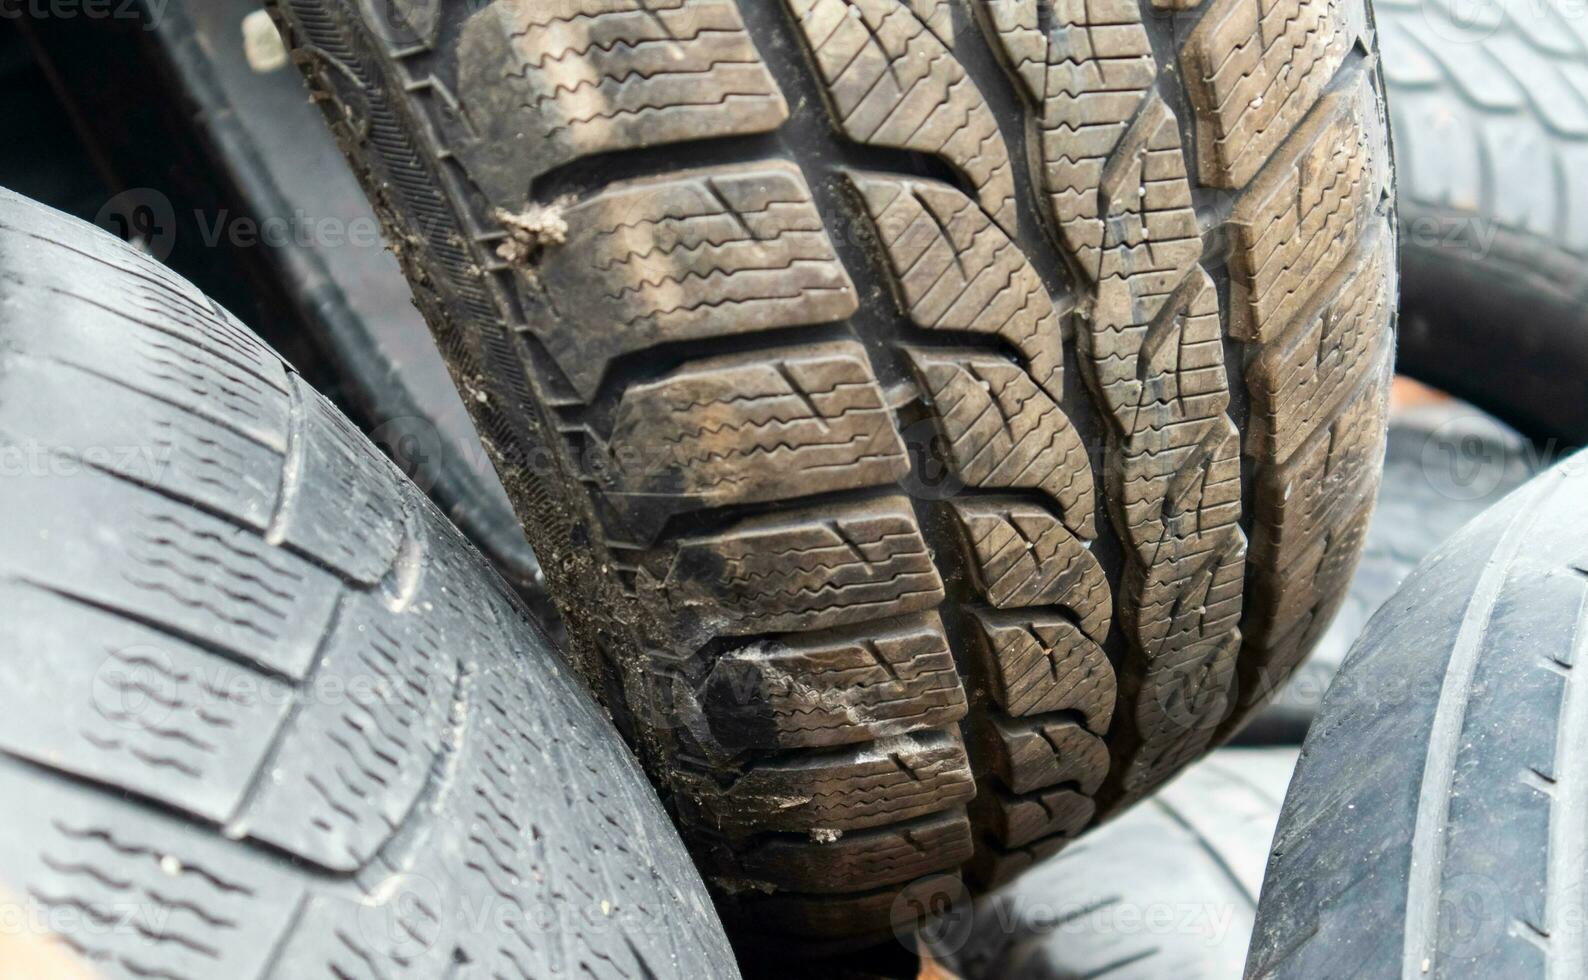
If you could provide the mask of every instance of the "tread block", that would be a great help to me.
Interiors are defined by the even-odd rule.
[[[285,452],[289,425],[289,381],[279,362],[255,362],[234,350],[221,347],[202,329],[186,329],[171,321],[142,314],[130,305],[103,306],[82,294],[83,284],[103,274],[103,266],[74,252],[41,247],[38,257],[5,258],[7,262],[28,262],[28,282],[40,287],[12,291],[3,300],[8,317],[8,345],[35,358],[67,367],[110,384],[123,386],[232,430],[279,454]],[[16,238],[8,239],[6,250],[16,249]]]
[[[537,328],[557,363],[583,397],[592,395],[613,358],[669,341],[697,340],[787,326],[833,322],[848,316],[858,308],[854,287],[837,257],[802,175],[791,163],[771,162],[688,172],[672,177],[618,183],[564,210],[566,241],[547,247],[535,266],[535,276],[554,312],[555,324]]]
[[[280,862],[242,851],[180,819],[148,810],[64,780],[42,780],[13,761],[0,758],[0,797],[7,800],[8,833],[0,836],[0,875],[12,900],[29,902],[65,944],[103,976],[260,976],[278,945],[291,929],[305,887]]]
[[[1048,510],[1031,504],[984,499],[953,501],[950,506],[957,519],[979,590],[995,608],[1059,605],[1072,611],[1088,636],[1106,634],[1111,611],[1111,596],[1103,571],[1086,547]]]
[[[832,747],[953,724],[966,713],[966,700],[952,654],[936,614],[917,619],[878,624],[824,634],[798,634],[760,641],[722,654],[700,686],[698,697],[715,738],[729,751]]]
[[[804,834],[816,831],[851,831],[913,819],[964,804],[976,793],[965,751],[957,736],[941,730],[902,735],[839,751],[802,753],[790,759],[753,764],[729,786],[723,787],[708,777],[695,777],[688,804],[699,809],[699,823],[733,835],[777,830]]]
[[[912,322],[923,329],[970,331],[1000,337],[1021,353],[1032,378],[1055,402],[1062,401],[1063,333],[1053,300],[1022,250],[970,199],[945,183],[854,171],[849,176],[879,236],[902,307]]]
[[[1315,104],[1364,29],[1360,5],[1330,0],[1213,0],[1182,48],[1180,59],[1187,92],[1195,110],[1201,181],[1211,186],[1233,188],[1243,187]]]
[[[839,894],[915,880],[931,873],[958,866],[973,855],[971,824],[962,809],[899,825],[845,834],[828,843],[798,838],[775,838],[733,856],[727,874],[809,894]]]
[[[1363,381],[1382,360],[1382,349],[1390,340],[1384,328],[1394,304],[1392,254],[1389,236],[1372,229],[1357,251],[1318,292],[1316,301],[1299,315],[1290,331],[1263,348],[1247,369],[1246,382],[1253,400],[1252,424],[1247,436],[1246,452],[1270,462],[1283,463],[1360,388]]]
[[[999,357],[915,351],[907,354],[947,444],[947,454],[956,477],[968,485],[987,488],[1029,488],[1045,492],[1060,508],[1066,527],[1085,540],[1096,536],[1094,491],[1090,461],[1085,445],[1068,418],[1020,366]]]
[[[715,634],[740,635],[826,628],[933,609],[943,600],[942,582],[920,533],[911,505],[904,497],[890,496],[834,510],[774,514],[745,520],[718,535],[681,541],[661,587],[676,616],[697,618]]]
[[[1101,737],[1068,718],[1040,717],[1015,720],[991,714],[982,739],[983,750],[991,762],[992,772],[1014,793],[1026,793],[1043,787],[1072,783],[1087,795],[1095,794],[1109,771],[1110,759],[1108,747]]]
[[[1140,322],[1156,313],[1156,306],[1201,256],[1202,244],[1190,197],[1177,120],[1155,91],[1157,68],[1137,4],[1113,0],[1061,4],[1046,0],[989,0],[985,7],[993,42],[1036,111],[1038,174],[1053,222],[1065,245],[1093,284],[1107,287],[1099,298],[1095,318],[1107,322]]]
[[[978,635],[975,647],[982,664],[981,676],[987,679],[991,698],[1011,715],[1026,716],[1055,711],[1079,711],[1091,731],[1107,733],[1115,706],[1116,682],[1113,668],[1099,644],[1103,636],[1089,636],[1061,615],[1037,610],[1022,614],[998,613],[983,610],[973,613]]]
[[[211,821],[223,822],[233,814],[269,748],[292,699],[290,686],[127,619],[24,584],[0,582],[0,632],[8,649],[26,654],[0,656],[0,750],[158,800]]]
[[[300,419],[298,441],[292,448],[273,534],[279,534],[284,542],[322,560],[358,583],[369,585],[379,582],[393,566],[407,533],[407,508],[398,491],[400,473],[340,413],[296,375]]]
[[[1355,84],[1326,95],[1306,121],[1276,153],[1235,205],[1229,222],[1232,236],[1230,333],[1241,340],[1267,342],[1276,338],[1302,309],[1320,283],[1325,282],[1353,251],[1386,189],[1387,172],[1380,141],[1370,134],[1369,126],[1376,128],[1375,100],[1368,76],[1362,75]]]
[[[1384,451],[1387,399],[1378,385],[1369,381],[1332,424],[1321,429],[1285,464],[1269,468],[1258,481],[1253,546],[1253,556],[1274,574],[1254,586],[1251,632],[1259,643],[1291,634],[1302,620],[1313,618],[1316,609],[1342,577],[1349,578],[1370,516],[1379,480],[1379,465]],[[1376,367],[1381,376],[1390,369],[1387,352]]]
[[[629,387],[619,404],[609,445],[617,473],[612,499],[650,527],[667,513],[687,509],[757,502],[892,483],[910,471],[906,450],[862,346],[846,342],[792,350],[772,351],[693,362],[657,382]]]
[[[36,452],[33,465],[43,465],[44,454],[54,454],[57,468],[74,464],[95,467],[229,516],[259,530],[271,521],[279,491],[284,462],[281,453],[209,418],[143,392],[51,360],[15,351],[0,355],[0,432],[16,451]],[[96,406],[92,412],[61,412],[59,405],[86,404]]]
[[[1095,812],[1095,804],[1091,797],[1066,787],[1045,789],[1022,795],[991,788],[977,797],[971,809],[979,824],[991,828],[1001,847],[1021,847],[1043,838],[1056,836],[1073,837],[1089,824]]]
[[[335,577],[305,560],[265,544],[257,535],[96,471],[72,477],[52,475],[0,482],[0,512],[29,515],[28,522],[0,522],[0,568],[51,590],[139,617],[176,634],[225,651],[236,660],[299,680],[310,666],[341,589]],[[81,532],[83,514],[97,514],[95,535]],[[40,546],[48,548],[50,562],[37,561]]]
[[[362,867],[401,825],[445,752],[444,742],[462,721],[459,662],[431,618],[412,610],[397,617],[371,594],[351,598],[326,643],[327,655],[315,674],[314,684],[282,738],[260,797],[239,820],[249,834],[333,870],[350,872]]]
[[[470,173],[496,201],[522,201],[533,177],[586,156],[729,134],[744,135],[775,130],[788,116],[787,104],[746,32],[735,0],[494,0],[467,19],[457,44],[458,98],[477,128],[478,144],[461,149],[471,162]]]
[[[1013,172],[997,122],[978,88],[943,41],[905,4],[895,0],[786,0],[821,76],[838,125],[846,136],[858,143],[919,151],[941,157],[975,187],[981,210],[1009,234],[1016,230]]]

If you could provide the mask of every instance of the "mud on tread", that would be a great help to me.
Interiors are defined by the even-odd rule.
[[[0,791],[7,803],[0,852],[0,891],[103,977],[414,976],[733,975],[733,957],[690,858],[635,762],[508,587],[423,495],[328,403],[227,313],[149,257],[90,226],[0,190],[0,447],[12,462],[0,482],[0,635]],[[555,914],[558,927],[532,931],[510,925]]]
[[[581,667],[635,742],[733,916],[750,928],[844,937],[886,929],[889,905],[914,886],[895,874],[967,871],[980,885],[1028,864],[1155,786],[1224,737],[1291,667],[1332,613],[1371,505],[1395,290],[1388,152],[1368,14],[1355,0],[1223,0],[1145,5],[1131,0],[781,0],[499,0],[420,17],[418,2],[380,16],[349,0],[276,0],[272,6],[403,252],[404,261],[563,602],[579,609],[573,640]],[[936,859],[886,859],[916,825],[933,827]],[[467,242],[476,272],[457,276],[456,243]],[[1306,502],[1289,489],[1319,479]]]

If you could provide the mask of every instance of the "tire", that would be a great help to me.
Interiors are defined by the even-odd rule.
[[[1404,315],[1399,340],[1399,369],[1476,404],[1535,438],[1588,443],[1588,204],[1577,176],[1588,166],[1588,100],[1580,81],[1588,66],[1588,39],[1576,28],[1579,13],[1556,0],[1530,5],[1506,0],[1475,11],[1448,0],[1385,0],[1376,4],[1392,118],[1400,208]]]
[[[1247,976],[1543,977],[1580,975],[1586,938],[1580,884],[1587,869],[1581,848],[1588,771],[1581,756],[1588,741],[1588,697],[1578,676],[1587,630],[1588,456],[1579,454],[1532,481],[1450,540],[1421,566],[1374,618],[1329,690],[1306,744],[1284,806],[1266,874]]]
[[[1228,980],[1239,975],[1244,964],[1268,847],[1298,751],[1292,748],[1230,749],[1218,751],[1195,765],[1140,806],[981,901],[958,955],[939,955],[966,980],[1069,980],[1106,975],[1111,980]]]
[[[930,0],[644,0],[436,4],[284,0],[272,8],[383,218],[560,602],[580,667],[638,747],[727,909],[743,929],[839,938],[879,933],[908,882],[964,867],[982,884],[1016,872],[1152,788],[1213,744],[1296,664],[1339,602],[1368,519],[1381,449],[1395,282],[1384,125],[1363,7],[1292,3],[1318,54],[1296,74],[1249,64],[1241,0],[1182,14],[1110,6],[1106,21],[1127,78],[1079,45],[1093,25],[1042,0],[963,6]],[[1237,76],[1289,87],[1257,116],[1220,110]],[[1038,98],[1048,50],[1087,93]],[[1176,79],[1234,53],[1235,68],[1185,92]],[[1072,144],[1059,136],[1086,113],[1098,120]],[[1191,134],[1208,147],[1192,180]],[[1065,190],[1068,154],[1084,192]]]
[[[0,637],[0,883],[9,912],[52,932],[102,977],[307,976],[603,975],[696,977],[736,975],[732,956],[701,879],[636,763],[502,580],[397,470],[233,317],[155,261],[84,223],[0,191],[0,511]]]
[[[288,355],[298,368],[323,367],[314,386],[343,407],[491,560],[549,626],[555,621],[537,563],[393,257],[380,239],[374,214],[292,65],[252,62],[247,54],[260,4],[246,0],[131,0],[127,13],[138,17],[126,36],[28,23],[29,36],[62,84],[60,94],[83,125],[93,153],[114,165],[116,184],[137,189],[121,198],[133,206],[158,201],[169,214],[203,213],[189,225],[175,218],[152,245],[172,247],[188,237],[209,242],[207,264],[186,263],[179,247],[170,263],[208,293],[246,281],[248,291],[301,349]],[[158,111],[159,128],[140,118],[129,126],[161,146],[190,148],[190,158],[159,152],[141,168],[127,157],[129,118]],[[108,230],[136,233],[136,216],[101,210],[102,195],[85,212]],[[116,87],[87,80],[90,64],[102,72],[113,51],[117,62],[107,74],[148,78],[148,85]]]
[[[1457,403],[1391,411],[1385,463],[1375,511],[1345,603],[1314,650],[1277,695],[1234,739],[1235,743],[1300,745],[1315,716],[1324,694],[1348,652],[1378,608],[1392,596],[1414,567],[1451,535],[1537,473],[1542,453],[1513,430],[1468,406]]]

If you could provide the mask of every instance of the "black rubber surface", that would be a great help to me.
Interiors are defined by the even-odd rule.
[[[1402,296],[1399,366],[1402,371],[1461,396],[1537,438],[1556,438],[1578,446],[1588,440],[1588,194],[1588,32],[1580,9],[1569,0],[1513,0],[1469,5],[1451,0],[1381,0],[1376,5],[1396,156],[1401,226]]]
[[[1375,616],[1330,689],[1307,741],[1283,811],[1264,885],[1247,975],[1256,977],[1399,976],[1404,978],[1580,976],[1588,956],[1582,885],[1588,870],[1588,689],[1582,676],[1588,628],[1588,456],[1578,455],[1538,477],[1462,531],[1430,557]]]
[[[0,891],[107,977],[698,977],[735,975],[733,960],[702,883],[638,767],[507,587],[415,487],[235,318],[143,253],[68,217],[0,191],[0,722]]]
[[[1234,740],[1237,744],[1300,744],[1332,679],[1372,615],[1389,598],[1420,561],[1457,530],[1537,473],[1547,453],[1503,424],[1463,403],[1450,403],[1392,411],[1384,469],[1376,507],[1346,601],[1318,645],[1276,697]]]
[[[1222,749],[1189,769],[1148,801],[979,902],[974,919],[959,936],[948,930],[937,955],[967,980],[1062,980],[1105,976],[1112,980],[1229,980],[1240,973],[1252,927],[1267,849],[1298,750],[1291,748],[1252,749]]]

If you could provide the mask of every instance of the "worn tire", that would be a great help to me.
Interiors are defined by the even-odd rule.
[[[1542,453],[1513,430],[1467,405],[1455,403],[1391,411],[1384,467],[1375,510],[1346,600],[1316,647],[1283,688],[1233,739],[1239,744],[1301,744],[1328,687],[1346,655],[1378,608],[1389,599],[1413,569],[1445,540],[1538,472]]]
[[[1028,865],[1194,760],[1277,685],[1310,645],[1343,593],[1369,515],[1381,445],[1395,290],[1388,151],[1364,5],[1292,0],[1264,15],[1293,33],[1261,37],[1250,0],[1211,0],[1191,12],[1009,0],[964,6],[940,0],[501,0],[480,4],[282,0],[272,7],[385,221],[563,608],[577,658],[663,789],[725,907],[745,926],[831,937],[877,933],[909,881],[964,867],[985,883]]]
[[[1390,103],[1400,205],[1403,307],[1399,352],[1401,370],[1471,401],[1534,438],[1556,438],[1576,446],[1588,441],[1588,199],[1581,176],[1588,168],[1588,39],[1580,12],[1561,0],[1463,5],[1451,0],[1381,0],[1376,4]]]
[[[309,976],[734,976],[733,958],[702,882],[639,767],[509,590],[430,503],[340,415],[224,310],[152,259],[83,223],[0,190],[0,656],[0,883],[8,929],[49,930],[104,977]]]
[[[1078,980],[1105,976],[1111,980],[1230,980],[1240,974],[1252,928],[1269,843],[1297,754],[1295,748],[1228,748],[1209,755],[1135,809],[982,900],[964,930],[962,946],[934,951],[965,980]]]
[[[1581,975],[1588,939],[1581,884],[1588,868],[1582,844],[1588,813],[1588,688],[1581,677],[1588,636],[1588,455],[1580,454],[1539,476],[1450,540],[1415,572],[1375,617],[1334,681],[1310,733],[1284,806],[1266,875],[1247,972],[1249,976],[1553,977]]]

